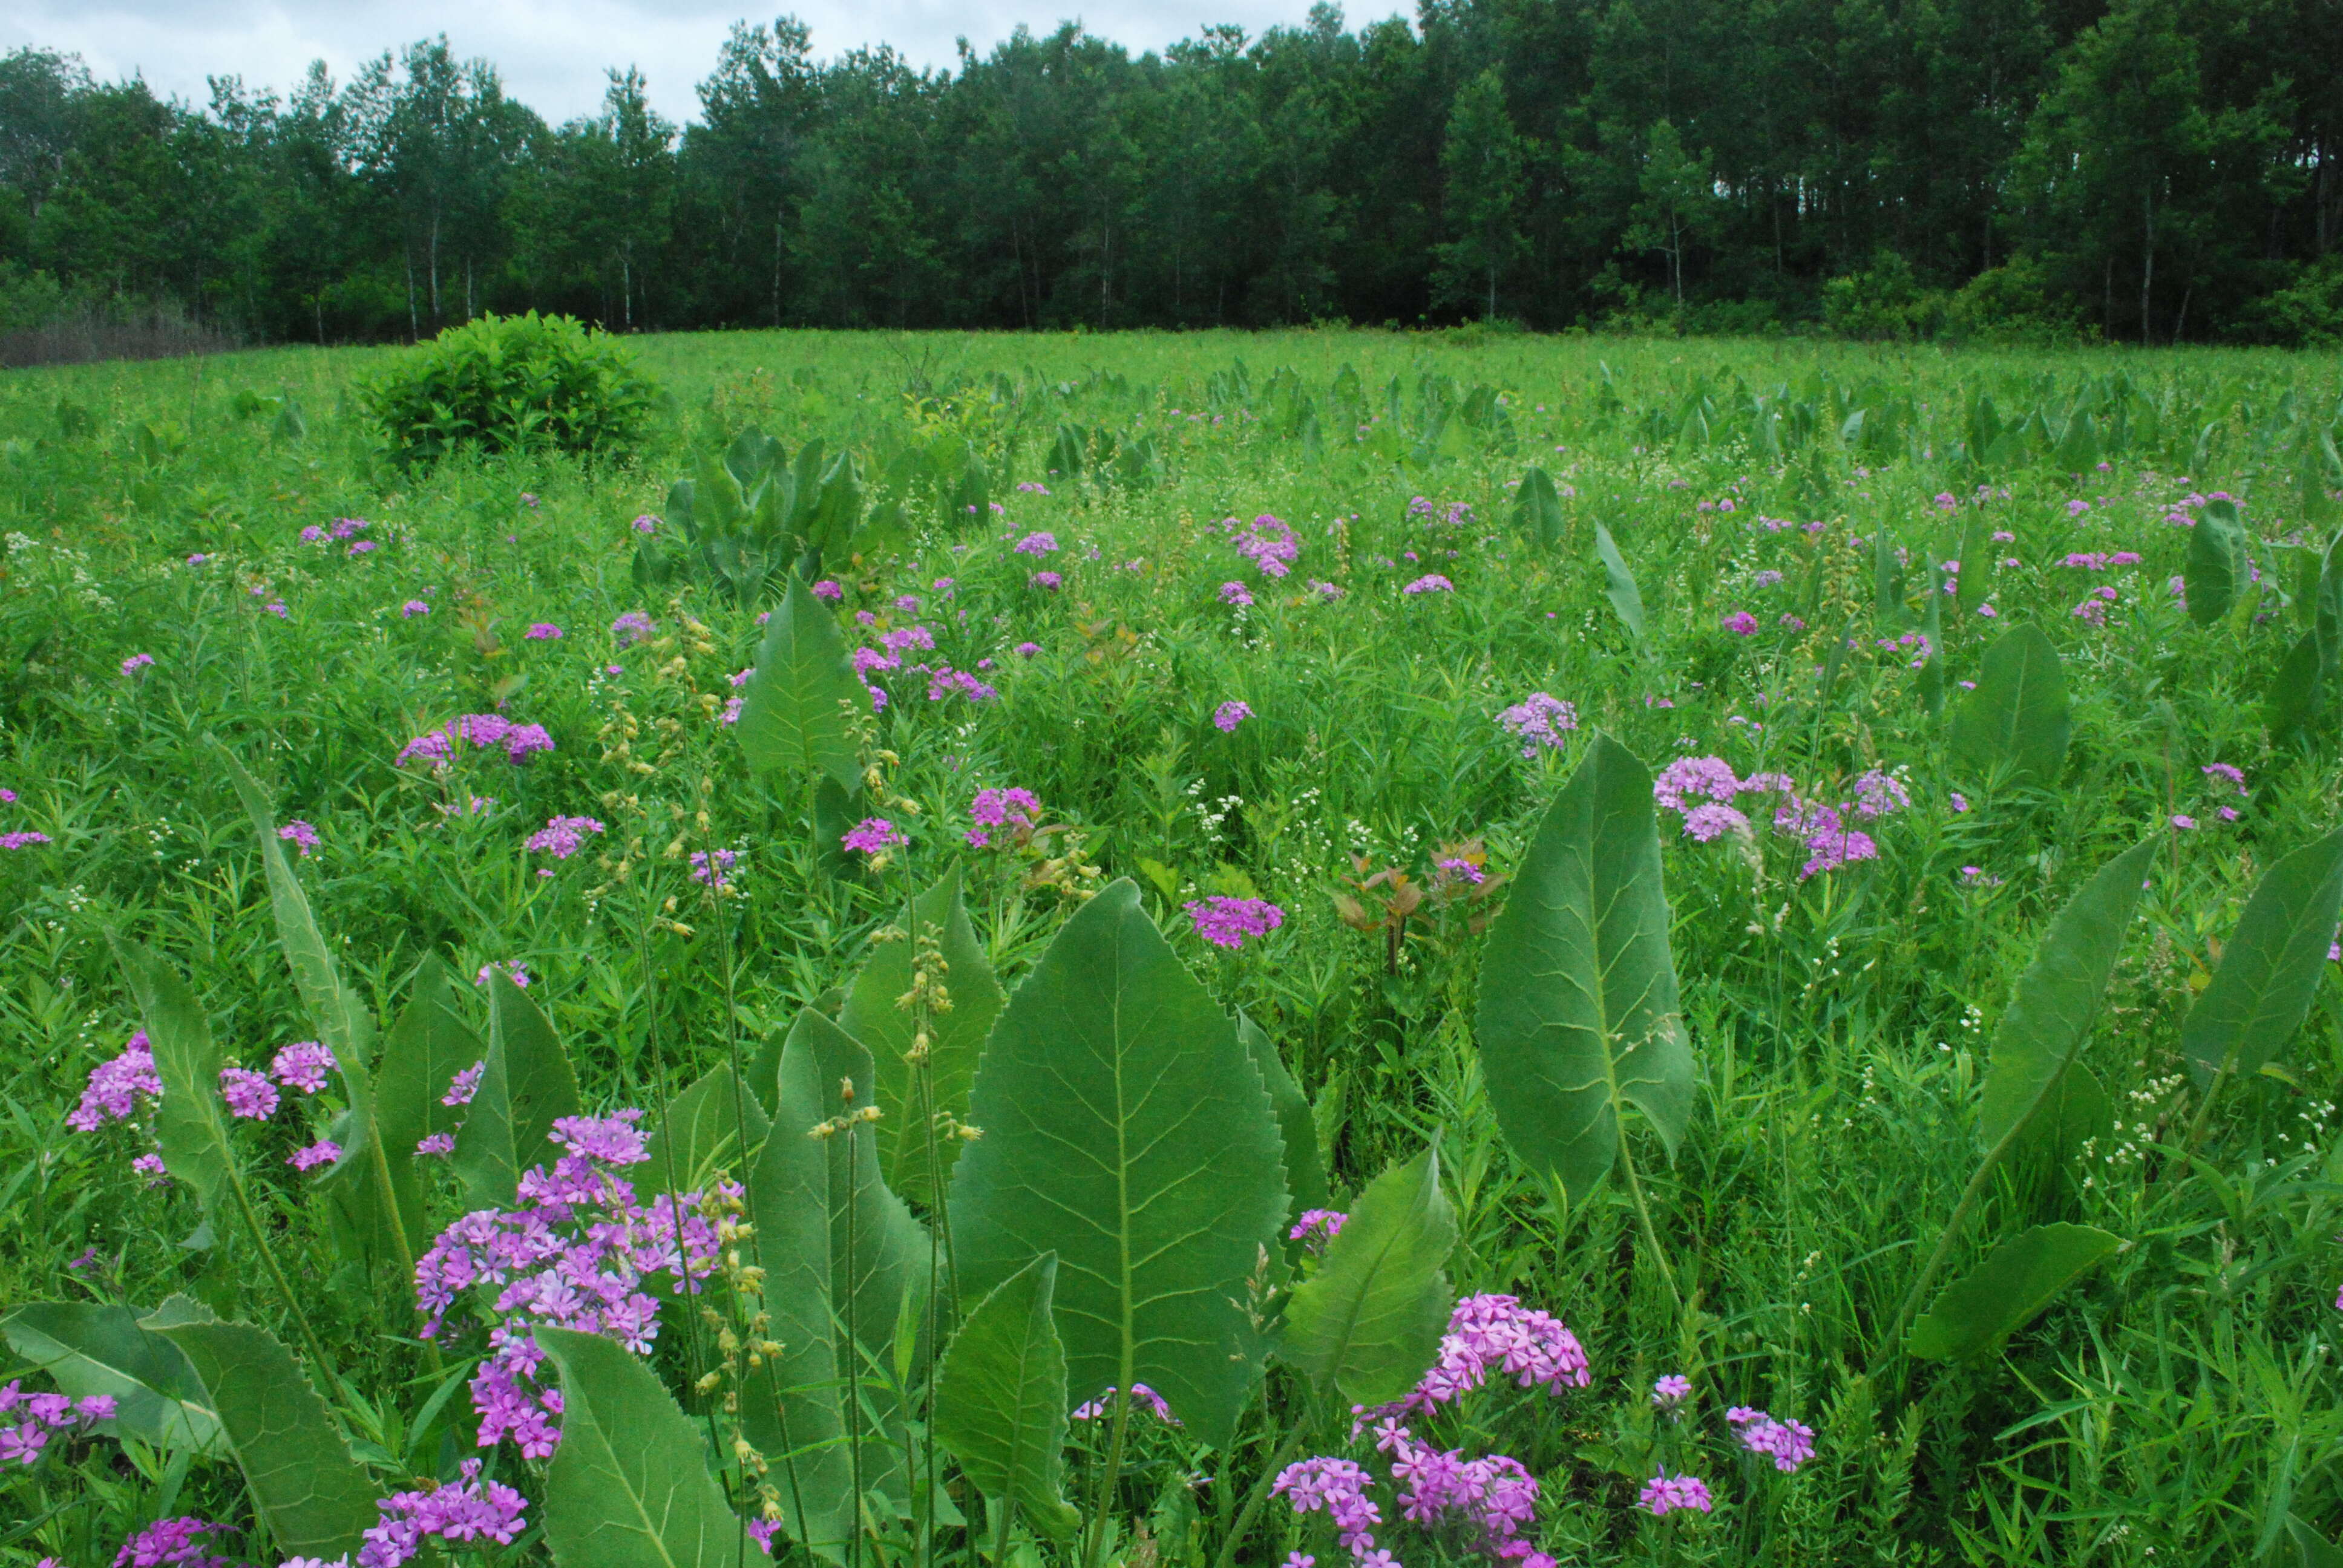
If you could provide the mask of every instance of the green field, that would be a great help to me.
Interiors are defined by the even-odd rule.
[[[457,1561],[703,1568],[761,1561],[746,1518],[791,1563],[1095,1564],[1614,1563],[2175,1564],[2331,1560],[2343,1523],[2334,1116],[2343,1015],[2324,978],[2343,889],[2339,362],[2258,352],[2020,354],[1462,334],[1111,336],[748,334],[632,340],[660,396],[632,452],[389,464],[353,389],[404,351],[289,351],[13,374],[0,384],[0,1293],[23,1455],[0,1446],[0,1563],[100,1568],[157,1520],[220,1523],[140,1562],[402,1561],[362,1529],[467,1496],[526,1524],[425,1547]],[[691,568],[675,481],[702,537],[766,434],[802,537],[728,576]],[[581,1213],[625,1227],[639,1266],[537,1251],[483,1286],[447,1227],[479,1210],[589,1259]],[[1379,1519],[1355,1546],[1271,1478],[1313,1455],[1362,1465]],[[690,1311],[656,1264],[659,1192],[686,1193],[712,1278]],[[1421,1518],[1350,1409],[1406,1400]],[[517,1415],[483,1390],[500,1323],[539,1332]],[[111,1419],[25,1414],[49,1390],[116,1397]],[[1352,1216],[1333,1241],[1288,1232],[1317,1209]],[[143,1027],[156,1079],[112,1067]],[[561,1446],[528,1438],[558,1383]],[[340,1071],[272,1061],[321,1040]],[[425,1338],[417,1262],[443,1286]],[[523,1502],[480,1500],[470,1459]]]

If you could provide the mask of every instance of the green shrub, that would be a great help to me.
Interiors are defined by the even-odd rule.
[[[2066,344],[2087,336],[2071,306],[2054,305],[2047,275],[2038,260],[2021,256],[1976,275],[1952,297],[1946,322],[1947,335],[1959,339],[2035,345]]]
[[[569,317],[487,317],[443,333],[403,357],[391,371],[360,389],[362,405],[385,435],[388,453],[402,465],[434,462],[451,450],[468,445],[487,453],[549,448],[566,452],[622,451],[641,435],[655,393],[628,352]]]
[[[1946,313],[1943,294],[1920,288],[1909,263],[1899,254],[1883,246],[1875,252],[1869,268],[1826,281],[1822,293],[1825,325],[1839,337],[1867,340],[1897,340],[1935,336]]]
[[[2290,286],[2275,291],[2260,303],[2258,314],[2270,340],[2281,345],[2316,349],[2343,347],[2343,256],[2330,256],[2317,264],[2302,266]]]

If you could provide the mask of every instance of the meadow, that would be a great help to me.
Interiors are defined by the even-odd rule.
[[[651,387],[639,439],[597,455],[388,452],[364,389],[406,350],[288,350],[11,373],[0,396],[0,1563],[89,1568],[231,1563],[932,1564],[2186,1564],[2339,1560],[2338,990],[2343,639],[2337,357],[1536,337],[1464,332],[1182,336],[702,335],[628,340]]]

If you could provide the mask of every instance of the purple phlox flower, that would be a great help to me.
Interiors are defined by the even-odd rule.
[[[1827,808],[1815,808],[1817,818],[1814,829],[1805,836],[1805,845],[1811,855],[1799,872],[1800,880],[1878,857],[1876,843],[1867,834],[1844,826],[1837,819],[1837,813]]]
[[[956,695],[979,702],[996,700],[1000,695],[997,689],[969,672],[956,670],[948,665],[940,665],[931,672],[927,694],[928,701],[937,702]]]
[[[1037,494],[1046,496],[1051,493],[1043,484],[1036,481],[1021,481],[1015,486],[1016,492],[1025,494]]]
[[[1312,578],[1307,585],[1310,591],[1322,601],[1331,602],[1345,597],[1348,590],[1337,583]]]
[[[769,1556],[777,1555],[774,1541],[783,1526],[780,1520],[749,1519],[745,1523],[745,1529],[751,1539]]]
[[[1941,492],[1933,498],[1933,503],[1939,510],[1950,512],[1956,509],[1958,503],[1956,498],[1949,492]]]
[[[1212,713],[1212,724],[1223,733],[1232,733],[1243,722],[1253,716],[1253,711],[1246,701],[1232,699],[1218,705]]]
[[[158,1152],[150,1151],[136,1157],[131,1162],[132,1171],[148,1177],[147,1186],[152,1187],[163,1186],[168,1179],[167,1166]]]
[[[0,849],[15,850],[29,847],[35,844],[45,844],[52,841],[48,836],[37,830],[21,829],[0,834]]]
[[[657,623],[642,610],[630,610],[621,614],[610,623],[609,631],[619,648],[624,648],[657,633]]]
[[[1052,532],[1044,530],[1029,533],[1019,539],[1013,547],[1014,553],[1038,557],[1043,557],[1056,552],[1060,547]]]
[[[82,1090],[82,1103],[65,1115],[65,1125],[78,1132],[95,1132],[108,1121],[128,1121],[141,1099],[162,1100],[162,1077],[155,1070],[155,1051],[147,1043],[146,1029],[140,1029],[121,1050],[123,1054],[89,1070],[89,1081]]]
[[[1453,584],[1447,577],[1435,573],[1421,576],[1403,586],[1402,592],[1405,595],[1417,595],[1437,592],[1449,592],[1453,590]]]
[[[1306,1242],[1311,1251],[1321,1251],[1342,1230],[1348,1217],[1344,1212],[1320,1209],[1304,1211],[1289,1231],[1288,1240]]]
[[[568,859],[581,848],[588,834],[602,834],[606,827],[597,819],[582,816],[557,816],[548,819],[546,826],[527,839],[523,846],[527,851],[549,853],[558,859]]]
[[[2066,511],[2070,518],[2078,517],[2091,509],[2089,502],[2076,498],[2066,502]]]
[[[931,650],[936,646],[932,628],[920,623],[888,630],[881,634],[880,641],[888,651],[899,655],[910,649]]]
[[[307,821],[297,819],[288,820],[277,829],[278,839],[297,844],[303,858],[318,847],[320,840],[317,829]]]
[[[314,545],[325,542],[328,537],[327,531],[323,526],[312,524],[305,527],[299,531],[298,538],[303,542]]]
[[[1655,1381],[1652,1396],[1653,1404],[1664,1411],[1673,1411],[1680,1407],[1690,1396],[1691,1385],[1688,1379],[1681,1374],[1668,1374]]]
[[[834,579],[821,579],[812,585],[811,591],[817,598],[834,602],[842,600],[843,591],[841,585]]]
[[[560,627],[553,623],[538,622],[530,624],[524,635],[526,640],[555,640],[562,638],[565,634]]]
[[[555,750],[555,743],[542,725],[516,723],[497,713],[477,713],[461,716],[437,729],[415,738],[401,749],[396,759],[398,764],[418,759],[440,769],[453,757],[457,741],[461,741],[477,749],[501,748],[509,761],[518,763],[535,752]]]
[[[158,1521],[131,1535],[118,1552],[113,1568],[230,1568],[231,1559],[206,1552],[202,1537],[232,1533],[229,1526],[188,1516]]]
[[[1242,949],[1248,938],[1262,936],[1282,925],[1285,911],[1264,900],[1214,896],[1183,905],[1197,934],[1213,945],[1233,950]]]
[[[1713,801],[1704,801],[1684,813],[1683,832],[1698,842],[1707,843],[1729,833],[1745,836],[1750,829],[1746,817],[1735,808]]]
[[[1694,1510],[1706,1513],[1713,1510],[1713,1498],[1704,1481],[1687,1475],[1669,1476],[1663,1471],[1643,1488],[1638,1498],[1638,1506],[1655,1516],[1664,1516],[1681,1510]]]
[[[2217,762],[2202,766],[2200,771],[2206,776],[2226,781],[2232,786],[2238,796],[2246,796],[2248,792],[2244,775],[2240,769],[2233,765]]]
[[[1043,570],[1031,573],[1030,579],[1031,584],[1045,591],[1055,591],[1062,586],[1062,576],[1054,570]]]
[[[2098,598],[2091,598],[2079,602],[2070,612],[2072,616],[2096,628],[2104,627],[2106,618],[2105,602]]]
[[[342,541],[365,531],[372,526],[367,519],[349,518],[337,518],[333,524],[328,537],[334,541]]]
[[[2169,818],[2170,824],[2174,829],[2184,831],[2195,829],[2197,824],[2194,817],[2185,814],[2174,814]]]
[[[277,1050],[272,1058],[270,1073],[280,1084],[307,1095],[317,1093],[326,1087],[326,1072],[337,1069],[338,1063],[331,1049],[317,1040],[295,1042]]]
[[[238,1066],[221,1069],[219,1081],[222,1098],[232,1115],[244,1119],[266,1120],[274,1114],[281,1100],[277,1089],[261,1073]]]
[[[1041,645],[1029,640],[1016,645],[1013,650],[1019,657],[1029,659],[1032,658],[1043,651]]]
[[[637,516],[630,526],[640,535],[649,535],[655,533],[660,526],[662,520],[655,515],[645,514]]]
[[[1457,880],[1478,886],[1485,881],[1486,873],[1482,866],[1462,857],[1453,857],[1437,860],[1434,870],[1447,879]]]
[[[1753,588],[1762,588],[1776,586],[1784,580],[1784,575],[1779,569],[1766,568],[1760,570],[1754,575],[1751,580]]]
[[[319,1166],[329,1165],[339,1159],[343,1151],[338,1144],[330,1140],[324,1140],[297,1151],[287,1158],[287,1163],[298,1172],[306,1172]]]
[[[1722,623],[1724,628],[1737,636],[1745,638],[1754,635],[1758,628],[1759,624],[1755,616],[1744,608],[1725,618]]]
[[[2071,552],[2063,558],[2061,565],[2067,568],[2095,571],[2104,571],[2110,564],[2110,558],[2104,552]]]
[[[1367,1421],[1435,1410],[1483,1385],[1491,1371],[1512,1374],[1522,1388],[1543,1386],[1556,1395],[1565,1387],[1585,1388],[1591,1380],[1585,1352],[1567,1325],[1542,1310],[1524,1309],[1516,1296],[1484,1293],[1462,1299],[1453,1310],[1434,1365],[1405,1398],[1391,1405],[1360,1412],[1354,1432]]]
[[[719,848],[710,851],[693,851],[689,857],[691,880],[703,885],[711,885],[719,890],[729,889],[731,884],[728,874],[738,861],[738,852],[730,849]]]
[[[1772,1458],[1777,1470],[1786,1473],[1795,1473],[1815,1452],[1813,1429],[1796,1421],[1777,1421],[1764,1411],[1736,1406],[1727,1413],[1728,1422],[1735,1427],[1740,1442],[1750,1451]]]
[[[427,1537],[457,1543],[490,1540],[509,1545],[526,1527],[527,1500],[518,1491],[499,1482],[479,1480],[483,1462],[473,1458],[461,1462],[461,1481],[432,1489],[396,1493],[377,1503],[378,1522],[363,1533],[357,1568],[397,1568],[418,1553]]]
[[[1856,799],[1853,806],[1854,815],[1862,819],[1874,819],[1909,808],[1909,794],[1904,783],[1892,774],[1872,769],[1858,776],[1855,785]]]
[[[1718,802],[1731,802],[1742,788],[1735,770],[1720,758],[1710,756],[1680,758],[1668,764],[1654,779],[1653,789],[1654,800],[1664,808],[1681,813],[1690,810],[1692,802],[1703,798]]]
[[[858,647],[851,650],[850,660],[858,678],[868,682],[871,676],[901,668],[900,657],[878,648],[866,647]]]
[[[349,557],[356,558],[373,552],[379,548],[376,541],[361,539],[353,542],[347,546],[347,553]]]
[[[843,847],[850,851],[874,855],[890,849],[906,844],[909,839],[888,819],[875,817],[863,819],[840,838]]]
[[[1298,546],[1291,527],[1270,514],[1262,514],[1234,539],[1234,548],[1267,578],[1283,578],[1298,557]],[[1234,527],[1233,518],[1223,527]]]
[[[1002,789],[986,789],[978,790],[970,807],[970,819],[977,825],[966,834],[966,841],[973,848],[990,847],[991,829],[1009,828],[1021,834],[1031,830],[1041,812],[1041,802],[1033,793],[1018,786]]]
[[[1526,759],[1534,758],[1541,749],[1558,751],[1565,747],[1564,736],[1579,727],[1574,704],[1541,690],[1533,692],[1522,701],[1500,710],[1496,718],[1505,730],[1522,741],[1521,755]]]
[[[419,1155],[436,1157],[445,1156],[452,1153],[455,1147],[455,1137],[453,1133],[440,1132],[427,1135],[417,1142],[416,1152]]]
[[[401,618],[411,618],[430,614],[432,608],[428,602],[421,599],[409,599],[401,606]]]
[[[1253,597],[1245,584],[1238,579],[1222,582],[1218,590],[1218,598],[1222,604],[1240,608],[1252,607],[1254,602]]]
[[[129,656],[121,661],[120,673],[126,677],[135,674],[138,669],[154,665],[155,660],[151,654],[141,652]]]
[[[1131,1387],[1131,1402],[1134,1407],[1147,1409],[1160,1421],[1175,1427],[1182,1425],[1162,1397],[1146,1384],[1134,1382]],[[1095,1399],[1078,1406],[1071,1413],[1072,1419],[1088,1421],[1101,1418],[1111,1412],[1116,1388],[1111,1385]]]
[[[625,1109],[601,1118],[576,1116],[555,1119],[548,1135],[549,1140],[580,1157],[612,1166],[624,1166],[639,1162],[648,1158],[645,1136],[636,1128],[644,1112],[637,1109]]]
[[[17,802],[18,798],[17,794],[13,789],[0,788],[0,805],[12,805]]]
[[[504,966],[502,970],[515,986],[521,989],[528,989],[531,982],[531,977],[524,963],[517,959]],[[475,985],[485,987],[488,984],[491,974],[498,971],[498,966],[492,963],[481,966],[475,978]]]

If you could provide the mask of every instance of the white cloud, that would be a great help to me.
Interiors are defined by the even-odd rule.
[[[159,94],[207,103],[206,75],[239,74],[249,86],[288,90],[318,57],[343,81],[365,60],[442,32],[461,57],[485,57],[498,65],[509,93],[555,123],[598,109],[608,67],[639,66],[659,111],[679,121],[697,116],[694,85],[709,72],[738,9],[679,0],[11,0],[0,16],[0,50],[28,45],[78,54],[101,80],[140,74]],[[1021,0],[801,0],[795,12],[810,27],[815,54],[823,58],[860,45],[890,44],[918,65],[949,69],[962,35],[982,54],[1023,21],[1044,32],[1060,19]],[[1235,22],[1252,34],[1278,23],[1299,25],[1309,0],[1106,0],[1081,6],[1078,17],[1094,33],[1137,50],[1161,47],[1213,23]]]

